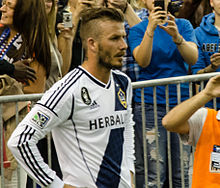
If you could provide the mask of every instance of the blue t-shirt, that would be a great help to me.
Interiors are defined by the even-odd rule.
[[[158,26],[157,27],[154,32],[153,44],[151,61],[149,66],[145,68],[141,68],[139,77],[138,81],[140,81],[156,79],[187,75],[188,71],[188,64],[184,62],[184,60],[178,50],[170,35],[165,31]],[[138,46],[139,46],[144,36],[148,23],[148,18],[130,29],[128,40],[130,48],[132,52]],[[193,28],[191,24],[188,20],[184,19],[175,19],[179,32],[183,37],[187,41],[191,41],[197,44]],[[172,107],[177,104],[177,90],[175,85],[169,85],[169,103]],[[166,105],[165,94],[165,87],[160,85],[157,89],[157,103]],[[153,88],[149,87],[144,89],[145,99],[145,103],[153,104]],[[181,84],[181,99],[182,101],[187,99],[189,95],[187,94],[189,93],[188,84]],[[135,102],[141,102],[141,96],[140,89],[136,89],[134,94],[134,98]]]

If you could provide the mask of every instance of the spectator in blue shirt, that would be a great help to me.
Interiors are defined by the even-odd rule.
[[[145,4],[150,13],[148,19],[144,20],[130,29],[128,38],[129,46],[134,57],[139,66],[141,67],[138,81],[150,80],[155,79],[187,75],[188,71],[188,65],[192,65],[196,63],[198,56],[198,51],[194,31],[192,26],[188,20],[182,19],[177,19],[168,12],[167,14],[168,0],[165,0],[165,10],[163,10],[159,7],[154,7],[153,0],[144,0]],[[146,123],[147,153],[148,159],[148,187],[157,187],[157,168],[156,149],[158,149],[159,157],[160,176],[159,178],[161,187],[163,187],[167,177],[168,168],[167,159],[167,132],[163,127],[161,121],[162,118],[166,113],[165,87],[160,85],[157,89],[157,113],[159,148],[156,148],[155,129],[154,123],[153,92],[153,88],[145,88],[144,92]],[[141,90],[137,88],[134,92],[134,107],[135,133],[136,138],[135,142],[136,150],[136,183],[137,187],[145,187],[144,182],[144,167],[143,152],[141,106]],[[173,187],[181,187],[181,179],[179,141],[178,135],[172,132],[171,137],[172,174],[172,179]],[[183,146],[184,154],[183,158],[184,162],[184,167],[185,187],[188,187],[188,170],[190,147],[187,146]],[[169,85],[169,104],[171,108],[177,105],[177,88],[173,85]],[[188,85],[181,85],[181,99],[182,101],[188,98]]]
[[[195,29],[195,32],[199,47],[199,55],[198,60],[194,66],[192,66],[193,75],[194,74],[198,74],[214,72],[219,72],[220,70],[220,43],[219,45],[220,39],[219,40],[220,30],[220,10],[219,12],[220,5],[218,0],[210,0],[210,4],[213,9],[213,13],[211,13],[203,17],[202,21],[200,25],[200,26]],[[206,104],[206,106],[212,108],[214,107],[213,102],[214,101],[210,101],[210,102]],[[220,109],[220,98],[217,98],[217,109]]]

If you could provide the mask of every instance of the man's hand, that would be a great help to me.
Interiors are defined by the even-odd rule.
[[[214,54],[210,57],[210,61],[213,66],[213,67],[211,68],[218,69],[220,65],[220,53],[216,53]]]
[[[207,84],[205,88],[202,92],[208,96],[213,98],[218,97],[220,97],[220,75],[217,75],[217,76],[210,78],[210,79]]]
[[[73,26],[72,28],[65,28],[63,23],[58,23],[57,27],[59,32],[60,32],[59,36],[57,37],[62,37],[66,39],[72,39],[73,37],[73,28],[76,29],[74,25]]]
[[[78,0],[77,3],[75,12],[76,11],[78,16],[79,15],[80,15],[81,12],[87,8],[95,7],[96,5],[96,1],[94,0]]]
[[[148,26],[147,28],[148,32],[152,37],[154,33],[154,30],[156,29],[157,25],[161,24],[165,19],[166,21],[167,14],[166,16],[166,11],[162,10],[161,11],[161,7],[154,7],[154,8],[151,12],[148,18],[149,20]]]
[[[179,36],[180,35],[176,24],[175,21],[175,17],[169,13],[169,15],[168,13],[169,19],[167,21],[167,26],[161,26],[160,24],[160,28],[161,28],[167,32],[170,36],[172,36],[174,41],[176,41],[176,40]]]
[[[69,185],[65,184],[63,188],[76,188],[76,187]]]
[[[14,63],[13,64],[15,69],[14,70],[13,76],[16,80],[20,81],[24,81],[31,80],[33,83],[36,79],[35,72],[30,66],[29,68],[29,65],[32,60],[30,59],[25,59],[27,60],[18,61]]]
[[[113,8],[120,9],[124,14],[124,11],[127,5],[127,0],[108,0],[107,3],[107,4],[109,8]]]

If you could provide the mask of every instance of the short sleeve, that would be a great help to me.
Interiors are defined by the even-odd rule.
[[[195,34],[195,32],[192,25],[188,20],[184,19],[179,19],[177,22],[178,28],[179,30],[179,32],[183,37],[186,41],[188,41],[196,43],[198,46],[197,40]],[[182,23],[178,23],[180,20],[181,22]]]
[[[189,125],[189,134],[184,134],[180,135],[181,139],[184,143],[186,143],[190,145],[196,146],[197,143],[201,134],[203,126],[205,122],[207,115],[208,110],[205,108],[201,108],[195,112],[188,121]]]

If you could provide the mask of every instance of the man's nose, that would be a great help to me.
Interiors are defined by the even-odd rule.
[[[126,42],[124,38],[123,37],[121,44],[121,49],[127,49],[127,47],[128,47]]]

